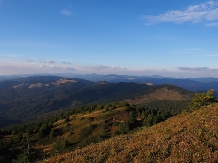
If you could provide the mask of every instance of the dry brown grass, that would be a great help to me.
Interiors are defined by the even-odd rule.
[[[166,88],[162,88],[160,89],[159,89],[148,95],[144,95],[140,97],[138,97],[134,99],[130,99],[124,100],[128,103],[133,104],[139,104],[147,102],[163,100],[185,100],[186,98],[178,92],[177,92],[174,90],[170,90]]]
[[[147,129],[144,129],[134,134],[119,136],[113,138],[96,144],[92,144],[81,149],[77,149],[69,153],[53,157],[43,161],[45,163],[54,163],[58,162],[71,163],[80,163],[84,162],[97,163],[105,162],[109,163],[135,162],[133,163],[150,162],[172,163],[183,162],[203,162],[214,163],[218,161],[218,105],[208,108],[203,108],[186,115],[184,114],[171,118],[166,121],[153,126]]]
[[[63,78],[57,81],[56,82],[55,84],[58,85],[68,83],[76,83],[77,81],[70,79]]]

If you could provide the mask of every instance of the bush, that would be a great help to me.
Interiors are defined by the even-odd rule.
[[[211,89],[209,90],[205,93],[196,93],[192,99],[192,100],[190,104],[190,109],[193,110],[199,109],[199,108],[203,106],[207,106],[211,104],[214,100],[214,91],[215,90]]]

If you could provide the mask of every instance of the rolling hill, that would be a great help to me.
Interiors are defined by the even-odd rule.
[[[53,76],[32,76],[34,77],[21,78],[10,80],[0,81],[0,112],[1,116],[7,119],[12,119],[11,123],[17,121],[31,121],[39,119],[52,112],[69,108],[76,106],[88,104],[93,103],[105,103],[115,101],[124,101],[128,102],[132,104],[141,104],[152,101],[163,100],[186,100],[190,99],[191,93],[190,92],[178,87],[170,85],[151,85],[144,83],[125,83],[123,82],[119,83],[93,82],[81,79],[75,78],[64,78]],[[2,120],[1,126],[5,126],[10,121],[4,122],[3,118]]]

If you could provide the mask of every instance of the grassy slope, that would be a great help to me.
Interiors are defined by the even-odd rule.
[[[77,163],[84,162],[120,162],[133,162],[137,163],[146,162],[207,162],[218,162],[218,105],[208,108],[203,108],[186,115],[184,114],[171,118],[166,121],[153,126],[147,129],[144,129],[134,134],[119,136],[96,144],[92,144],[86,147],[61,155],[45,160],[43,161],[52,163],[57,162],[73,162]]]
[[[110,123],[123,121],[127,119],[129,114],[126,110],[127,110],[127,107],[120,107],[110,111],[106,111],[102,110],[91,112],[93,113],[80,114],[74,115],[69,117],[69,122],[67,122],[63,119],[58,121],[53,124],[53,128],[56,134],[56,140],[66,140],[72,145],[76,145],[80,147],[90,143],[91,142],[97,142],[99,138],[103,136],[104,134],[107,138],[114,135],[114,131],[119,130],[118,126],[114,126],[106,127]],[[45,155],[51,153],[52,147],[52,145],[53,147],[55,142],[50,142],[49,144],[41,145],[42,146],[36,145],[39,143],[35,143],[32,147],[38,151],[40,151]],[[88,133],[89,127],[93,126],[92,127],[92,129]],[[113,117],[116,117],[116,120],[113,120]],[[48,141],[46,138],[44,141]],[[68,127],[66,126],[68,123]],[[41,151],[45,151],[44,153]]]
[[[152,101],[167,100],[185,100],[189,98],[188,95],[185,95],[180,92],[177,90],[170,90],[169,88],[165,87],[161,88],[160,88],[151,93],[147,95],[143,95],[136,98],[130,99],[126,99],[125,101],[130,104],[141,104]]]

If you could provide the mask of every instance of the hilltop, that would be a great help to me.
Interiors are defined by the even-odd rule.
[[[56,156],[42,161],[44,163],[67,162],[77,163],[84,162],[136,162],[186,162],[208,162],[215,163],[218,159],[218,105],[205,107],[188,114],[189,113],[184,113],[172,118],[151,127],[142,129],[136,133],[132,134],[118,136],[99,143],[89,145],[83,148],[74,150],[72,152]]]

